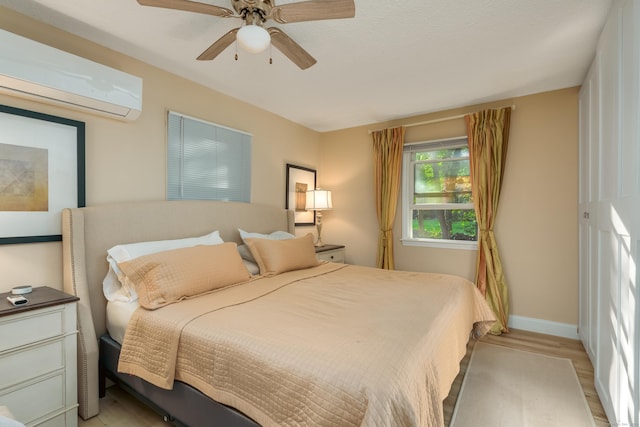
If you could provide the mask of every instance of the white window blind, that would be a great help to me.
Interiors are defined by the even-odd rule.
[[[402,147],[404,152],[409,152],[413,153],[427,151],[440,150],[444,150],[464,146],[464,147],[468,146],[468,141],[466,137],[458,137],[454,138],[432,141],[421,142],[411,143],[406,144]]]
[[[167,183],[167,200],[191,199],[202,200],[221,200],[250,202],[251,192],[251,135],[243,132],[169,111],[168,116]]]

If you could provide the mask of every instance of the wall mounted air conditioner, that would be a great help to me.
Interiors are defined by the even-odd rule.
[[[140,115],[142,106],[142,79],[115,69],[88,60],[0,29],[0,92],[12,95],[68,107],[124,120],[134,120]]]

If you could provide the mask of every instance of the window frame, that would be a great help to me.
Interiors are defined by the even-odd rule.
[[[478,250],[478,241],[423,238],[412,237],[413,219],[413,211],[417,205],[413,204],[414,186],[414,176],[415,170],[410,147],[419,145],[428,147],[429,149],[442,148],[455,148],[468,144],[468,140],[467,136],[456,137],[434,140],[423,141],[405,144],[403,149],[401,194],[402,202],[402,234],[401,241],[404,246],[415,246],[450,249],[473,250]],[[450,204],[435,204],[429,204],[434,210],[443,207],[449,207]],[[462,205],[461,209],[474,209],[473,203]],[[461,144],[455,144],[458,140]]]

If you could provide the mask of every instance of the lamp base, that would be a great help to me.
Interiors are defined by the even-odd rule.
[[[322,224],[322,214],[320,211],[316,211],[316,215],[317,235],[317,239],[315,243],[315,247],[320,247],[324,246],[324,243],[321,238]]]

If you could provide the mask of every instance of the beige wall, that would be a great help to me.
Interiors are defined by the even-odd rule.
[[[490,107],[516,105],[512,117],[510,139],[502,196],[495,229],[507,281],[511,294],[511,314],[577,325],[578,288],[577,269],[577,207],[578,87],[489,103],[370,126],[344,130],[323,134],[321,156],[321,186],[333,190],[334,210],[324,216],[323,241],[347,245],[346,256],[348,262],[373,266],[375,262],[377,235],[377,222],[374,205],[372,148],[369,130],[457,115]],[[401,245],[401,203],[398,204],[394,234],[396,269],[441,272],[461,275],[473,280],[475,272],[476,251],[436,249]],[[458,119],[441,123],[407,128],[406,142],[414,142],[465,135],[464,119]]]
[[[88,205],[120,201],[165,199],[165,145],[166,113],[168,109],[248,132],[253,133],[252,168],[252,202],[284,206],[285,166],[287,162],[318,169],[320,134],[272,114],[105,48],[25,17],[10,10],[0,7],[0,24],[1,28],[143,78],[143,113],[137,121],[127,123],[12,97],[0,95],[0,104],[51,114],[86,122],[86,193]],[[5,291],[16,285],[28,284],[47,285],[62,289],[61,243],[53,243],[0,246],[0,291]]]
[[[572,324],[577,324],[577,88],[540,94],[369,126],[320,134],[186,80],[35,21],[0,6],[0,28],[16,33],[141,77],[145,80],[143,114],[136,122],[126,123],[0,95],[0,103],[87,122],[86,162],[87,205],[118,201],[164,199],[165,191],[165,113],[169,109],[253,133],[252,200],[281,207],[284,203],[285,163],[292,163],[318,169],[318,185],[333,191],[335,209],[324,215],[323,241],[347,245],[347,262],[374,265],[377,236],[377,222],[374,209],[372,151],[368,129],[414,122],[464,113],[484,108],[515,104],[503,195],[496,225],[496,232],[511,293],[512,314]],[[44,284],[62,288],[61,244],[55,243],[0,246],[0,292],[22,284]],[[473,279],[476,251],[444,250],[401,246],[399,214],[396,226],[396,264],[399,269],[453,273]],[[457,120],[434,125],[407,128],[406,140],[410,142],[464,135],[463,120]],[[297,234],[313,231],[311,227],[302,227]]]

